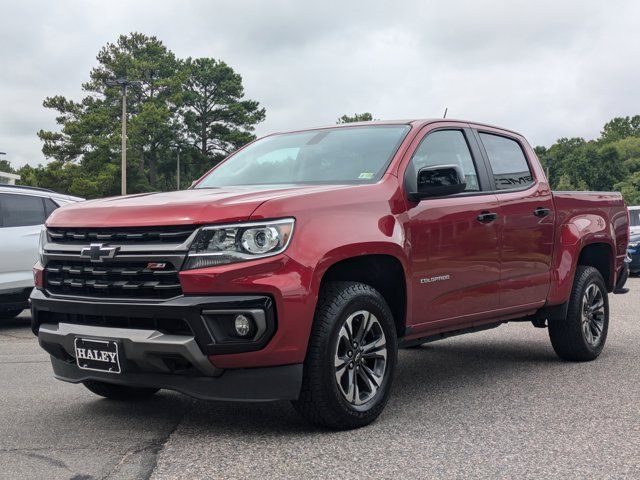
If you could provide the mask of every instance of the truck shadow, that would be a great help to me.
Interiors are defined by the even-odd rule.
[[[368,429],[394,428],[394,424],[406,421],[407,416],[418,410],[437,408],[442,411],[453,402],[459,405],[465,399],[475,402],[475,408],[481,408],[488,395],[495,398],[497,390],[507,385],[525,385],[543,381],[559,369],[568,368],[568,364],[557,359],[547,340],[518,337],[503,336],[497,340],[483,334],[475,338],[447,340],[408,350],[401,350],[391,398],[383,416]],[[165,391],[144,402],[121,403],[100,399],[76,405],[66,405],[68,415],[117,424],[123,429],[130,422],[150,421],[169,414],[179,427],[180,435],[196,438],[200,436],[230,436],[244,438],[287,435],[292,437],[336,433],[311,426],[299,417],[289,402],[257,403],[240,403],[193,400],[185,396]]]
[[[448,340],[401,352],[390,402],[382,416],[370,429],[391,428],[412,412],[449,404],[453,401],[460,402],[460,398],[480,399],[480,408],[488,390],[497,385],[515,383],[522,385],[541,377],[545,377],[557,369],[566,368],[566,364],[558,360],[549,345],[523,340],[516,341],[505,338],[499,343],[486,338],[472,341]],[[245,438],[285,435],[296,437],[312,434],[336,434],[332,431],[311,427],[299,417],[289,402],[259,403],[244,403],[201,401],[194,400],[183,420],[180,434],[195,438],[202,436],[231,436]],[[174,394],[163,393],[150,400],[152,409],[140,413],[147,415],[154,411],[177,408]],[[99,400],[85,407],[87,415],[114,415],[110,402]],[[124,417],[132,412],[120,411]],[[347,431],[339,435],[348,435]]]

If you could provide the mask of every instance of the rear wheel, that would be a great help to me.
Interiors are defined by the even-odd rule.
[[[304,367],[303,383],[299,399],[292,403],[297,411],[314,424],[336,429],[349,429],[361,427],[374,421],[384,409],[389,397],[397,356],[397,343],[395,325],[389,308],[381,295],[369,285],[353,282],[332,282],[324,287],[319,301]]]
[[[549,325],[549,333],[553,348],[559,357],[572,361],[586,361],[593,360],[599,356],[603,349],[606,341],[609,323],[609,309],[606,285],[599,271],[593,267],[579,266],[576,272],[566,318],[550,320]]]
[[[146,399],[160,390],[156,388],[133,387],[122,385],[112,384],[104,382],[92,380],[83,381],[84,386],[93,393],[109,399],[121,401],[133,401]]]

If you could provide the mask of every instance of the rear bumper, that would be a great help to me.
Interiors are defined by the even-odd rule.
[[[617,280],[615,287],[613,291],[614,294],[623,294],[628,293],[628,289],[624,287],[625,284],[628,279],[630,272],[629,262],[625,260],[623,264],[622,268]]]
[[[14,288],[2,290],[0,292],[0,312],[12,310],[26,309],[29,308],[29,296],[32,290],[31,286],[26,288]]]

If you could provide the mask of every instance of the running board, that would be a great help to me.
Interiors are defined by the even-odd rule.
[[[400,339],[399,348],[407,348],[444,339],[455,336],[487,330],[495,328],[507,322],[508,321],[500,321],[502,322],[491,323],[483,325],[471,327],[450,331],[409,340]]]

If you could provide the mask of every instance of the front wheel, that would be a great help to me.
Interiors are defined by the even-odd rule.
[[[609,306],[606,286],[602,276],[596,268],[584,266],[579,266],[576,272],[567,312],[567,318],[549,320],[549,334],[553,348],[560,358],[571,361],[588,361],[596,359],[603,350],[608,333],[609,319]]]
[[[383,297],[373,288],[365,284],[353,282],[332,282],[324,287],[319,300],[304,367],[303,383],[299,399],[293,403],[297,411],[313,424],[336,429],[350,429],[364,426],[375,420],[380,414],[388,401],[397,358],[397,340],[395,326],[391,312]]]

